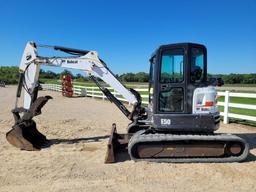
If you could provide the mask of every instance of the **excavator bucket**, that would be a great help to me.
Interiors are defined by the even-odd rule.
[[[24,109],[16,109],[12,111],[14,115],[15,120],[15,124],[10,131],[6,133],[6,138],[9,143],[14,146],[20,149],[30,151],[39,150],[48,143],[46,136],[39,132],[37,129],[35,121],[32,120],[33,117],[38,115],[41,114],[41,109],[46,103],[49,99],[53,98],[49,96],[44,96],[46,97],[40,97],[35,100],[28,111],[24,111]],[[23,111],[23,115],[21,119],[19,113]]]
[[[43,134],[38,131],[36,127],[36,123],[32,120],[28,121],[17,124],[12,127],[13,129],[9,131],[6,135],[6,138],[8,142],[14,146],[23,150],[31,151],[36,150],[40,150],[43,146],[47,144],[48,142],[47,138]]]
[[[123,152],[125,151],[127,154],[127,149],[129,140],[131,136],[130,134],[119,134],[117,133],[116,124],[114,123],[113,122],[111,132],[108,143],[107,148],[107,150],[105,158],[105,163],[115,163],[118,159],[118,155]]]

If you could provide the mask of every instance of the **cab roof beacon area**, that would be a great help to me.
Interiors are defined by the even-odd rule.
[[[141,106],[141,95],[135,90],[126,88],[114,75],[103,60],[99,58],[97,51],[89,51],[57,46],[42,45],[32,42],[28,42],[24,51],[19,68],[20,74],[19,83],[17,89],[15,107],[12,111],[15,123],[12,128],[6,135],[8,142],[18,148],[31,151],[38,150],[47,145],[49,141],[43,134],[38,131],[33,117],[41,114],[41,109],[52,96],[38,97],[38,82],[40,66],[44,65],[74,69],[78,69],[89,74],[91,79],[107,97],[109,101],[114,103],[127,118],[131,121],[127,127],[127,134],[117,134],[116,125],[113,124],[107,148],[107,153],[105,159],[106,164],[116,162],[116,158],[120,150],[126,149],[131,159],[137,161],[143,160],[157,162],[236,162],[245,160],[248,155],[249,149],[248,143],[240,137],[229,134],[217,134],[213,133],[219,128],[220,119],[220,115],[216,106],[216,99],[217,93],[214,87],[209,85],[207,78],[207,51],[204,45],[192,43],[182,43],[163,45],[158,48],[152,55],[150,59],[149,100],[148,106]],[[104,86],[96,79],[99,78],[109,85],[117,92],[123,96],[132,106],[130,110]],[[66,57],[56,57],[58,56],[47,57],[40,54],[40,49],[52,49],[67,53]],[[24,97],[22,106],[17,105],[23,89]]]

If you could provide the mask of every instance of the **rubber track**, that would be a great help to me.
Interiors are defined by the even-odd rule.
[[[203,162],[216,163],[235,162],[239,162],[245,160],[248,155],[249,151],[249,146],[247,142],[241,138],[237,136],[229,134],[225,134],[203,135],[185,135],[163,134],[156,133],[152,134],[144,134],[143,135],[144,131],[138,131],[130,140],[128,146],[128,151],[131,159],[135,161],[146,161],[157,162],[162,163],[160,162],[181,163],[196,163]],[[244,144],[244,149],[243,153],[239,156],[235,156],[214,158],[205,157],[207,158],[163,158],[159,159],[153,158],[147,158],[139,159],[133,156],[131,151],[134,145],[141,142],[147,142],[149,143],[161,141],[179,141],[181,140],[193,140],[214,141],[236,141],[240,142]]]

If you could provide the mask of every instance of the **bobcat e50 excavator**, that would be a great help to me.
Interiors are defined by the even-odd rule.
[[[248,143],[241,138],[230,134],[213,134],[219,127],[220,117],[216,105],[217,92],[207,81],[207,55],[205,46],[199,44],[189,43],[184,43],[165,45],[159,47],[152,55],[150,59],[149,102],[148,107],[142,106],[140,94],[132,89],[128,89],[122,84],[119,81],[108,68],[104,61],[99,58],[97,52],[81,50],[57,46],[50,46],[40,45],[33,42],[28,42],[23,54],[20,65],[20,76],[17,91],[17,97],[15,107],[12,111],[15,120],[15,124],[11,130],[6,134],[7,140],[13,145],[24,150],[39,150],[50,141],[45,136],[37,130],[35,121],[32,120],[34,116],[41,114],[41,109],[52,96],[37,97],[39,84],[38,82],[40,66],[44,65],[61,67],[73,69],[78,69],[88,73],[90,77],[111,102],[113,102],[131,122],[128,126],[128,134],[118,134],[116,130],[115,124],[113,124],[109,140],[105,162],[108,163],[115,162],[116,155],[118,151],[127,148],[131,159],[136,161],[143,160],[157,162],[229,162],[242,161],[248,156],[249,148]],[[120,94],[133,106],[131,111],[97,80],[97,77],[101,79],[112,87],[116,91]],[[64,57],[46,57],[38,55],[38,48],[49,48],[70,54]],[[24,99],[22,108],[17,106],[18,100],[21,94],[22,89],[24,89]]]

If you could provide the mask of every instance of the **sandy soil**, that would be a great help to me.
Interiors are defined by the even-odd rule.
[[[122,162],[111,164],[103,164],[106,150],[107,139],[112,123],[116,121],[119,132],[125,132],[128,121],[115,107],[115,106],[107,101],[97,100],[89,98],[66,98],[61,96],[60,93],[41,91],[41,95],[51,94],[54,98],[44,107],[42,115],[36,118],[38,129],[53,141],[51,146],[40,151],[32,152],[22,151],[15,148],[8,144],[5,138],[5,133],[9,130],[13,123],[12,116],[10,112],[14,105],[15,87],[8,87],[6,88],[0,88],[0,191],[125,191],[123,192],[132,191],[256,191],[256,128],[235,124],[225,125],[221,125],[220,132],[227,132],[236,133],[247,139],[251,146],[251,153],[247,161],[242,163],[210,164],[171,164],[163,163],[135,162],[125,158]]]

